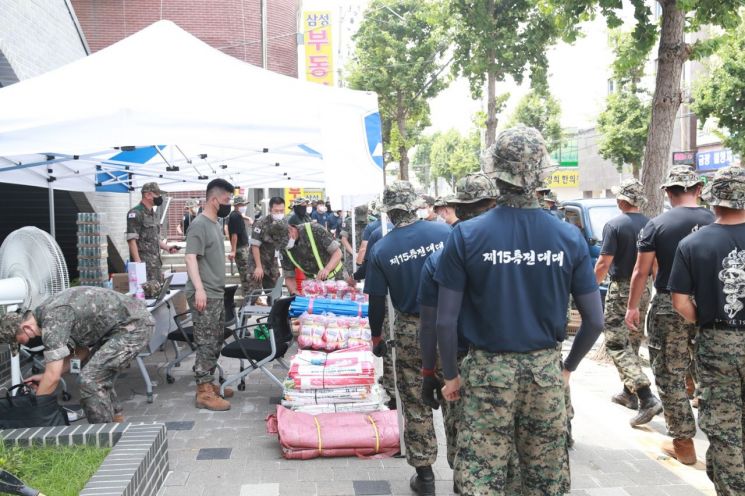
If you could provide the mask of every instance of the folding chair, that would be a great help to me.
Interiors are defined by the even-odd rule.
[[[43,357],[44,346],[41,337],[35,337],[26,344],[19,347],[20,360],[29,360],[31,367],[31,374],[39,373],[44,371],[45,365]],[[60,378],[60,384],[62,387],[62,401],[68,401],[72,398],[67,389],[67,385],[64,378]]]
[[[256,370],[261,370],[274,382],[281,387],[284,387],[282,381],[269,371],[266,365],[273,361],[280,363],[285,369],[289,370],[289,366],[282,359],[293,341],[293,337],[289,315],[290,304],[294,301],[294,296],[281,298],[275,301],[266,320],[270,331],[267,340],[241,336],[250,329],[263,324],[259,322],[238,327],[233,330],[236,339],[224,347],[221,352],[222,356],[240,360],[240,372],[225,379],[221,386],[220,394],[222,395],[226,387],[239,381],[238,390],[245,391],[245,376]],[[247,368],[243,367],[246,359],[251,365]]]
[[[273,288],[261,288],[251,291],[248,295],[244,295],[244,303],[240,310],[240,318],[241,326],[245,325],[248,319],[254,316],[268,316],[275,301],[282,297],[284,280],[284,276],[280,276]],[[251,301],[265,294],[268,293],[268,306],[251,304]]]
[[[182,361],[196,352],[196,345],[194,342],[194,328],[191,319],[191,310],[173,316],[178,330],[171,331],[168,335],[167,339],[171,341],[176,354],[175,358],[166,364],[166,381],[170,384],[175,383],[175,378],[171,374],[172,367],[179,367]],[[224,298],[225,312],[225,316],[224,339],[227,339],[233,335],[232,328],[237,324],[237,318],[234,300],[238,285],[233,284],[225,286]],[[218,363],[219,381],[222,383],[224,379],[223,369]],[[182,354],[176,342],[183,342],[188,345]]]

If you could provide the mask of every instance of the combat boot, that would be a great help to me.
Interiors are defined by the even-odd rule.
[[[612,402],[633,410],[637,410],[639,405],[637,396],[629,390],[624,386],[622,392],[612,396],[611,400]]]
[[[679,439],[673,439],[672,442],[668,441],[663,442],[662,447],[662,451],[669,456],[675,458],[681,463],[687,465],[691,465],[695,464],[697,460],[696,456],[695,447],[691,438],[681,438]]]
[[[195,404],[196,408],[201,408],[216,411],[224,411],[229,410],[231,406],[229,402],[215,394],[213,384],[209,383],[197,385],[196,401]]]
[[[649,422],[658,414],[662,412],[663,408],[661,401],[650,393],[649,386],[645,388],[641,388],[638,392],[641,401],[640,402],[638,414],[628,421],[632,427],[645,424]]]
[[[117,423],[123,423],[124,421],[124,417],[122,413],[120,412],[116,413],[115,413],[112,418],[112,422]]]
[[[410,484],[410,488],[417,494],[421,496],[435,496],[435,478],[431,466],[426,466],[424,467],[416,467],[416,474],[411,477]]]
[[[234,395],[234,390],[231,388],[225,388],[224,391],[223,397],[226,398],[232,398]],[[210,384],[216,396],[220,396],[220,386],[216,384],[212,383]]]

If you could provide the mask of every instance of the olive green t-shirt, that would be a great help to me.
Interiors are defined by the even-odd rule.
[[[186,254],[196,254],[199,272],[202,283],[208,298],[223,298],[224,292],[226,268],[224,238],[220,223],[214,222],[201,213],[191,222],[186,238]],[[186,296],[191,298],[195,293],[195,288],[192,281],[188,279],[185,290]]]

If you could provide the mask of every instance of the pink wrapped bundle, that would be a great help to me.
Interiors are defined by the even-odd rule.
[[[367,413],[332,413],[313,415],[293,411],[277,405],[277,413],[266,418],[268,433],[277,433],[284,457],[288,459],[310,459],[318,457],[330,457],[351,456],[377,458],[390,457],[399,451],[399,429],[395,410],[390,410]]]
[[[321,352],[306,350],[301,350],[292,359],[288,376],[294,383],[297,389],[316,389],[372,385],[375,381],[375,372],[373,358],[371,351],[356,350],[343,350],[328,354]]]

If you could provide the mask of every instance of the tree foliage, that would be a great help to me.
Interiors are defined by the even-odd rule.
[[[712,72],[705,79],[701,80],[694,90],[693,110],[701,120],[702,125],[710,118],[716,119],[720,127],[724,128],[728,131],[728,135],[724,134],[724,144],[735,152],[745,156],[745,55],[745,17],[742,24],[732,34],[722,41],[721,46],[717,52],[719,62]]]
[[[547,90],[533,89],[521,99],[509,120],[507,126],[510,127],[520,124],[537,129],[543,136],[550,152],[561,144],[562,136],[562,131],[560,122],[561,114],[561,108],[559,103]]]
[[[631,164],[633,175],[638,178],[644,153],[651,113],[651,107],[649,101],[644,102],[638,93],[624,88],[608,96],[606,109],[601,113],[598,119],[598,130],[601,135],[599,143],[599,153],[603,158],[612,162],[620,173],[625,164]]]
[[[467,77],[473,98],[481,98],[485,85],[487,94],[486,145],[493,143],[496,134],[497,116],[503,109],[506,98],[497,98],[495,84],[509,76],[520,84],[527,70],[530,70],[532,80],[545,80],[547,73],[546,49],[560,37],[577,29],[574,25],[561,25],[544,1],[522,0],[450,0],[449,11],[451,15],[454,50],[453,68],[455,73]]]
[[[431,135],[421,135],[418,140],[413,158],[411,161],[417,180],[428,190],[432,181],[430,168],[431,168],[430,156],[433,142],[439,134],[439,131]]]
[[[408,151],[416,142],[418,136],[429,121],[429,106],[427,100],[438,94],[446,85],[445,78],[440,77],[445,67],[442,57],[447,48],[446,29],[443,3],[432,0],[372,0],[358,31],[355,35],[355,53],[348,76],[349,86],[355,89],[373,91],[378,94],[380,111],[384,127],[388,131],[387,151],[400,162],[400,179],[408,179]]]
[[[457,180],[468,174],[479,170],[480,139],[478,131],[473,131],[464,136],[456,130],[452,129],[445,132],[434,135],[432,140],[429,159],[431,166],[431,174],[433,178],[442,178],[448,181],[454,189]]]

